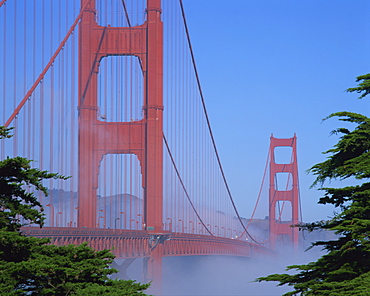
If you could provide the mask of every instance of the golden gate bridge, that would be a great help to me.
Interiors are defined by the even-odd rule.
[[[53,244],[79,244],[87,241],[95,249],[112,249],[117,258],[126,259],[124,266],[128,267],[134,258],[144,258],[146,280],[153,280],[153,287],[158,290],[162,280],[162,257],[175,256],[222,255],[251,257],[257,254],[270,254],[279,240],[288,239],[294,246],[298,244],[297,229],[289,226],[299,222],[299,199],[296,145],[296,136],[289,139],[278,139],[271,136],[268,164],[265,169],[269,176],[268,187],[269,208],[267,209],[269,232],[263,237],[256,237],[249,228],[253,220],[242,218],[239,214],[227,183],[210,124],[193,53],[182,0],[69,0],[65,1],[25,0],[1,0],[0,5],[0,39],[1,45],[0,68],[1,124],[14,128],[14,137],[1,143],[0,157],[23,156],[34,160],[34,165],[40,169],[71,176],[67,181],[53,180],[46,184],[50,189],[49,197],[39,196],[47,217],[45,227],[24,227],[22,231],[28,235],[53,238]],[[274,150],[279,147],[290,147],[291,159],[285,163],[277,163]],[[279,175],[285,178],[284,186],[278,185]],[[283,211],[287,211],[289,219],[282,219]]]

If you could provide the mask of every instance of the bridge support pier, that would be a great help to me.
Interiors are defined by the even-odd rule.
[[[162,289],[162,267],[163,245],[161,244],[151,252],[150,257],[145,257],[144,260],[144,282],[147,282],[145,283],[151,282],[150,293],[153,293],[155,295],[161,295]]]
[[[164,250],[164,242],[169,239],[169,234],[157,233],[153,233],[149,235],[149,242],[148,240],[150,251],[150,257],[146,257],[144,260],[144,272],[146,272],[144,275],[145,282],[149,282],[152,281],[151,288],[152,293],[160,295],[162,291],[162,262]]]

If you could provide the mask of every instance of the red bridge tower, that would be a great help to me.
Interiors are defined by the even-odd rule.
[[[143,25],[131,27],[107,27],[99,26],[96,21],[96,7],[95,0],[81,0],[81,6],[84,11],[79,27],[79,77],[78,88],[79,102],[78,106],[79,114],[79,146],[78,223],[78,227],[97,228],[97,194],[99,167],[104,154],[135,154],[140,162],[144,192],[144,215],[143,224],[148,232],[154,236],[162,231],[163,201],[163,94],[163,24],[161,20],[161,0],[147,0],[147,18]],[[136,56],[139,60],[142,68],[144,85],[143,101],[144,119],[130,122],[105,122],[98,119],[97,85],[100,62],[105,56]],[[152,251],[148,263],[148,276],[151,280],[156,274],[156,279],[161,276],[162,244],[156,244]]]
[[[288,236],[294,248],[298,246],[298,227],[291,227],[291,225],[297,224],[299,221],[298,209],[299,205],[298,170],[296,146],[297,139],[295,134],[293,138],[281,139],[271,136],[270,141],[270,147],[269,151],[270,159],[269,198],[269,222],[271,247],[275,248],[278,241],[284,243],[288,241],[284,238]],[[291,147],[291,159],[289,163],[276,163],[275,154],[275,147]],[[285,204],[290,203],[291,208],[291,219],[284,222],[277,208],[277,203],[283,200],[282,207],[290,208],[290,207]],[[283,188],[279,188],[277,183],[278,175],[282,173],[286,175],[287,186]]]

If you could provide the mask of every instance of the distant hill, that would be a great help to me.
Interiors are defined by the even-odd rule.
[[[97,196],[97,219],[100,226],[104,227],[102,223],[106,223],[105,227],[110,228],[117,226],[122,227],[126,226],[129,228],[131,224],[139,223],[140,218],[138,214],[142,214],[143,204],[143,200],[136,196],[126,193],[122,193],[108,196]],[[66,191],[62,189],[50,189],[48,197],[39,197],[45,209],[45,213],[47,218],[46,222],[46,226],[53,225],[50,215],[54,212],[54,225],[61,226],[76,225],[78,208],[78,196],[77,192],[71,191]]]

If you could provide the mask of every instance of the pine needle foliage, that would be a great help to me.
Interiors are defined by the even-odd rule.
[[[32,161],[21,157],[8,158],[0,161],[0,295],[4,296],[17,295],[110,295],[114,296],[143,295],[149,284],[143,284],[125,280],[113,280],[108,277],[118,271],[109,267],[115,256],[108,250],[96,251],[85,244],[80,245],[56,246],[51,244],[51,240],[24,236],[21,232],[21,227],[32,223],[43,227],[44,221],[43,208],[33,193],[37,191],[46,195],[48,191],[42,182],[46,179],[67,179],[67,177],[57,174],[39,170],[31,167]],[[0,140],[11,137],[11,129],[0,126]]]
[[[361,93],[360,99],[364,98],[366,96],[370,93],[370,74],[366,74],[357,77],[356,82],[359,82],[359,85],[356,87],[347,89],[348,92],[354,92]]]
[[[1,295],[118,295],[147,295],[143,292],[148,288],[148,284],[143,285],[130,280],[115,280],[109,279],[109,275],[118,272],[114,269],[108,268],[113,261],[114,255],[108,250],[96,251],[86,245],[86,243],[79,245],[57,246],[50,244],[50,239],[40,239],[32,237],[26,237],[17,232],[0,231],[0,249],[5,251],[0,251],[0,287]],[[13,256],[8,256],[10,250]]]
[[[0,229],[6,229],[10,231],[18,231],[23,224],[21,222],[21,218],[27,221],[41,226],[44,224],[43,208],[34,194],[34,190],[39,191],[48,196],[47,188],[42,183],[43,180],[48,179],[67,179],[67,177],[34,168],[31,168],[32,161],[22,157],[9,158],[9,157],[0,162],[0,206],[2,210],[0,213]]]
[[[294,295],[370,295],[370,156],[370,118],[360,114],[349,112],[336,112],[323,119],[337,118],[341,121],[355,124],[352,130],[343,127],[336,129],[331,133],[340,136],[339,140],[333,148],[323,153],[328,155],[326,160],[311,167],[308,171],[317,176],[312,186],[319,186],[319,190],[323,191],[323,195],[317,203],[324,204],[332,204],[339,210],[332,219],[297,225],[300,229],[311,231],[315,229],[321,229],[333,231],[338,235],[334,240],[314,242],[311,247],[318,246],[327,252],[316,261],[303,265],[296,265],[288,266],[286,270],[296,270],[297,274],[275,274],[260,278],[256,281],[279,281],[278,286],[286,285],[294,287],[294,291],[283,294],[287,296]],[[347,91],[361,93],[361,99],[370,93],[370,73],[357,77],[358,87],[348,89]],[[325,183],[332,180],[346,180],[354,180],[354,186],[345,186],[340,188],[324,187]]]
[[[68,177],[57,174],[39,170],[31,167],[32,160],[21,157],[8,158],[8,157],[0,162],[0,229],[11,231],[19,231],[21,226],[26,225],[21,223],[21,219],[25,220],[27,224],[31,223],[36,224],[42,227],[44,223],[43,207],[38,201],[34,193],[36,190],[47,196],[48,192],[47,188],[42,184],[43,180],[52,179],[67,179]],[[10,133],[13,128],[6,128],[0,125],[0,140],[12,137]]]

